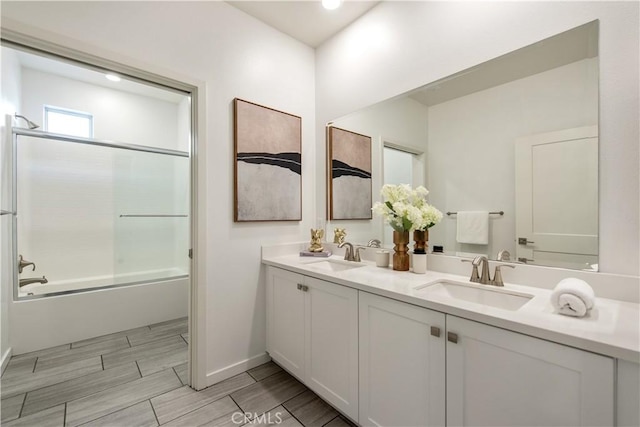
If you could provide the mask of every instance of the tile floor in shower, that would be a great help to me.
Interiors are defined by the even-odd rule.
[[[267,363],[197,392],[185,385],[187,373],[187,319],[183,318],[12,357],[0,381],[1,404],[1,424],[6,427],[17,426],[136,426],[229,426],[277,424],[283,426],[322,426],[335,427],[352,425],[331,407],[274,363]],[[251,413],[253,420],[244,417]]]

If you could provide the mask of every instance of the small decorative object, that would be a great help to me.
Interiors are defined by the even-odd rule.
[[[324,249],[321,242],[324,235],[324,229],[311,229],[311,244],[307,251],[312,252],[323,252]]]
[[[345,238],[347,234],[345,228],[337,228],[337,226],[334,230],[334,239],[333,243],[340,244],[344,243]]]
[[[409,231],[394,231],[393,234],[394,247],[393,262],[393,269],[399,271],[408,271],[410,264],[410,257],[408,251],[409,235]]]
[[[414,253],[422,254],[426,254],[426,249],[428,246],[427,241],[428,243],[428,229],[424,230],[414,230],[413,234],[414,246]]]
[[[389,251],[385,250],[380,250],[376,252],[376,263],[377,267],[387,268],[389,265]]]
[[[419,274],[425,274],[427,269],[427,253],[416,253],[414,252],[412,256],[412,268],[414,273]]]
[[[386,185],[382,186],[381,193],[385,202],[376,202],[371,210],[382,216],[394,230],[394,253],[393,262],[394,270],[407,271],[409,267],[409,258],[407,246],[409,242],[409,230],[425,231],[424,237],[421,233],[413,236],[417,243],[414,247],[414,254],[426,254],[426,242],[428,238],[427,230],[442,219],[442,213],[437,209],[426,202],[428,190],[422,186],[417,187],[414,191],[408,184],[392,185]],[[416,237],[421,239],[419,243]]]
[[[329,219],[347,220],[352,219],[372,219],[371,206],[372,201],[371,176],[371,137],[329,126],[328,131],[328,201]]]
[[[234,161],[235,201],[234,218],[235,222],[250,221],[300,221],[302,216],[301,199],[301,121],[300,117],[239,99],[234,99],[234,142],[235,156]]]

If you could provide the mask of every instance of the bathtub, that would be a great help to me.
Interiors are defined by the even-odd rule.
[[[188,316],[190,277],[181,269],[166,269],[115,276],[85,278],[81,280],[53,281],[46,284],[37,283],[24,286],[20,294],[26,296],[9,302],[9,336],[13,354],[18,354],[66,344],[94,337]]]
[[[178,279],[186,279],[188,276],[186,272],[177,268],[172,269],[152,270],[131,273],[112,275],[95,276],[69,280],[52,280],[45,284],[37,283],[33,283],[19,288],[18,297],[20,298],[39,295],[70,293],[116,287],[127,285]]]

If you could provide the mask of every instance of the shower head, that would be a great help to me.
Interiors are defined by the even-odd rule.
[[[15,119],[20,118],[26,121],[27,124],[29,129],[36,129],[40,127],[39,125],[31,121],[24,116],[23,116],[16,113],[14,115]]]

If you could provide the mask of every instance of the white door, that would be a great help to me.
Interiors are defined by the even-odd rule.
[[[614,421],[614,360],[607,357],[451,316],[447,316],[447,426],[612,426]]]
[[[306,359],[305,380],[308,387],[354,420],[358,418],[358,294],[357,290],[308,277],[305,277],[306,292],[305,351]]]
[[[269,266],[266,286],[267,318],[267,350],[272,358],[282,366],[300,379],[304,378],[304,317],[305,293],[297,286],[303,284],[304,276]]]
[[[360,411],[359,424],[366,426],[441,426],[445,424],[445,314],[363,292],[359,292],[360,337]]]
[[[591,264],[597,263],[598,243],[598,126],[592,126],[536,135],[516,140],[515,150],[516,190],[516,256],[524,261],[576,268],[586,268]]]

